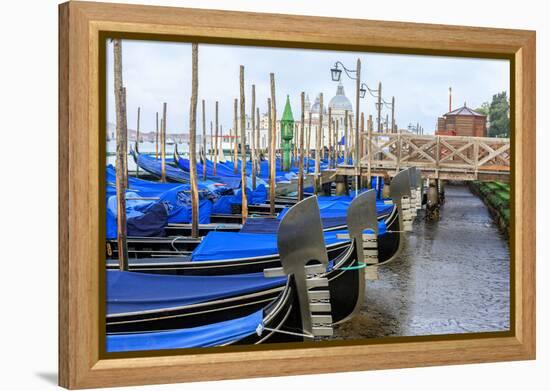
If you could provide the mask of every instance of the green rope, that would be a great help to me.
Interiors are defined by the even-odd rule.
[[[358,262],[357,265],[353,266],[345,267],[340,268],[340,270],[347,271],[358,270],[366,267],[367,266],[366,263],[360,262]]]

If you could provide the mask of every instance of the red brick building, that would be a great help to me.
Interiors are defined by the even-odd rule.
[[[486,116],[475,111],[469,108],[465,104],[464,106],[449,112],[438,118],[437,125],[436,135],[472,136],[477,137],[487,137],[486,120],[487,120]]]

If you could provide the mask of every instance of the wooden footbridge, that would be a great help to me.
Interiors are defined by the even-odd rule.
[[[502,138],[426,135],[416,135],[405,133],[362,133],[363,156],[360,162],[360,176],[392,176],[403,169],[414,166],[420,169],[424,178],[450,180],[509,181],[511,156],[510,139]],[[336,170],[336,175],[357,176],[356,167],[350,165],[339,165]]]

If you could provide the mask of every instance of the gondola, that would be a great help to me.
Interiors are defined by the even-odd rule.
[[[285,255],[281,253],[281,259],[276,268],[265,268],[262,273],[239,275],[197,276],[172,276],[113,271],[107,271],[107,331],[112,332],[148,331],[186,327],[195,327],[246,315],[272,301],[288,287],[288,281],[281,268]],[[295,206],[283,219],[278,236],[278,247],[281,248],[281,236],[287,236],[286,242],[295,247],[299,256],[308,259],[323,258],[322,267],[306,267],[307,276],[314,287],[323,282],[329,286],[332,307],[330,312],[334,323],[348,319],[358,308],[357,302],[362,300],[365,260],[362,247],[363,239],[362,232],[367,229],[377,232],[373,203],[374,194],[370,192],[362,195],[349,207],[353,213],[350,217],[351,244],[345,252],[329,263],[324,243],[317,206],[314,199],[305,200]],[[326,297],[318,296],[319,307],[327,308]],[[297,258],[294,263],[301,264]]]
[[[106,351],[110,353],[136,351],[160,350],[223,346],[242,344],[255,344],[285,342],[297,342],[305,340],[298,332],[302,332],[302,323],[294,287],[288,286],[275,300],[263,308],[241,317],[193,327],[182,327],[177,329],[136,332],[109,332],[106,337]]]
[[[120,351],[219,345],[229,343],[251,343],[301,340],[305,337],[332,335],[332,325],[347,320],[359,310],[363,301],[364,283],[364,264],[358,259],[364,259],[362,247],[363,232],[367,229],[377,232],[373,192],[361,196],[349,207],[354,211],[349,222],[353,245],[347,255],[330,266],[324,246],[319,211],[314,199],[304,200],[290,211],[283,220],[278,235],[278,245],[282,267],[264,270],[265,277],[255,276],[240,276],[241,280],[251,278],[248,283],[238,282],[233,295],[228,292],[232,289],[223,286],[236,277],[203,277],[207,281],[193,281],[197,284],[204,283],[212,300],[195,303],[200,293],[195,291],[196,286],[186,286],[187,291],[193,292],[193,297],[186,297],[187,303],[178,307],[174,296],[163,304],[145,288],[146,299],[108,300],[107,335],[107,351]],[[175,277],[142,275],[135,273],[121,272],[113,276],[133,279],[137,276],[141,287],[158,284],[164,295],[170,296],[168,285],[162,284]],[[261,281],[261,288],[253,294],[249,293],[250,288]],[[181,280],[180,287],[191,281],[188,277],[176,277]],[[126,294],[132,295],[132,290],[127,286],[122,286]],[[108,297],[111,289],[115,289],[116,283],[108,286]],[[273,289],[277,284],[281,285],[279,292]],[[229,297],[218,297],[224,291]],[[115,313],[126,307],[126,313]],[[264,336],[262,330],[268,330]],[[211,336],[204,339],[204,334]]]
[[[202,176],[204,168],[203,165],[206,165],[206,179],[217,178],[236,178],[240,180],[241,176],[241,164],[240,160],[237,169],[237,174],[235,171],[233,162],[219,163],[216,164],[207,159],[197,163],[196,171],[198,176]],[[277,163],[276,172],[276,182],[288,182],[297,177],[296,174],[299,169],[292,169],[288,171],[282,171]],[[257,173],[256,178],[257,184],[265,184],[269,177],[269,167],[267,161],[262,161],[259,165],[260,169]],[[180,156],[177,146],[174,149],[174,154],[173,159],[178,167],[189,174],[190,166],[189,160]],[[248,161],[246,164],[247,173],[252,173],[252,162]],[[326,165],[321,168],[325,169]],[[215,165],[216,170],[213,169]]]
[[[137,143],[135,143],[134,147],[130,149],[130,153],[134,160],[137,166],[158,179],[162,177],[162,165],[161,161],[153,157],[140,153],[138,148],[139,148]],[[189,173],[182,170],[175,164],[165,164],[165,175],[168,180],[178,183],[190,183],[190,178]],[[215,186],[231,188],[238,188],[240,185],[240,178],[218,177],[201,181],[201,183],[207,186]]]
[[[129,253],[132,258],[142,258],[176,256],[190,256],[203,239],[189,237],[190,224],[179,224],[169,224],[162,227],[165,233],[163,237],[149,237],[132,235],[128,236],[128,245]],[[261,233],[274,235],[280,222],[280,217],[250,217],[244,225],[228,223],[206,223],[202,222],[204,215],[201,209],[201,218],[199,226],[199,236],[213,235],[211,231],[222,232],[238,232],[250,234]],[[342,203],[345,207],[340,207],[336,213],[323,207],[322,214],[323,227],[326,232],[342,230],[346,230],[345,211],[350,200]],[[377,211],[379,219],[383,219],[382,225],[386,226],[388,230],[396,230],[395,215],[396,211],[393,206],[377,203]],[[112,235],[107,237],[107,257],[117,257],[116,229],[111,226]],[[252,234],[248,239],[242,235],[236,235],[235,240],[247,239],[255,240]],[[111,218],[112,226],[115,221],[114,214]],[[269,245],[274,249],[274,239]],[[206,204],[203,208],[208,212]],[[213,237],[207,240],[213,241]],[[263,237],[258,238],[261,242]]]
[[[131,270],[152,273],[194,274],[239,274],[259,272],[266,267],[271,267],[279,262],[276,251],[275,238],[273,234],[269,235],[252,233],[227,233],[211,232],[202,239],[195,250],[184,251],[185,246],[189,246],[188,238],[170,238],[158,239],[157,243],[164,239],[163,248],[152,249],[150,239],[143,237],[143,243],[128,243],[141,248],[132,248],[132,257],[129,261]],[[410,197],[409,173],[405,170],[395,175],[391,189],[393,204],[392,212],[380,226],[381,230],[378,240],[378,250],[380,263],[392,260],[399,251],[403,238],[403,226],[410,223],[408,203],[402,204],[403,199]],[[349,247],[349,241],[341,238],[341,233],[337,229],[325,233],[327,250],[331,259],[335,259]],[[116,268],[116,262],[111,260],[107,264],[108,268]],[[159,255],[153,258],[149,255]],[[248,244],[243,247],[243,242]]]

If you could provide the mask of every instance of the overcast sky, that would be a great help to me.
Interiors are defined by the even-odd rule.
[[[448,111],[448,87],[453,88],[453,109],[466,104],[474,108],[491,99],[493,94],[509,90],[509,61],[497,60],[351,52],[199,44],[199,87],[198,122],[201,117],[201,99],[205,99],[207,121],[213,120],[215,100],[220,102],[220,122],[226,132],[233,124],[233,100],[239,96],[239,65],[245,65],[246,112],[250,115],[251,85],[256,84],[256,102],[262,112],[266,112],[269,89],[269,72],[275,72],[278,118],[282,113],[287,93],[290,97],[295,120],[300,118],[300,92],[308,93],[312,104],[319,91],[324,93],[325,106],[335,93],[337,84],[331,80],[330,69],[337,60],[354,69],[358,57],[362,63],[362,81],[375,90],[382,81],[382,95],[388,103],[394,95],[396,102],[396,122],[400,128],[406,128],[409,123],[420,123],[427,133],[433,133],[437,117]],[[136,129],[137,107],[141,107],[141,131],[155,130],[155,111],[161,112],[163,102],[167,102],[167,129],[169,133],[188,132],[191,83],[191,44],[181,43],[122,40],[123,80],[127,93],[128,127]],[[113,83],[113,43],[107,43],[108,122],[115,122]],[[345,92],[355,108],[355,82],[341,73]],[[367,93],[366,98],[361,100],[361,111],[375,116],[375,99]],[[382,117],[391,112],[385,108]]]

